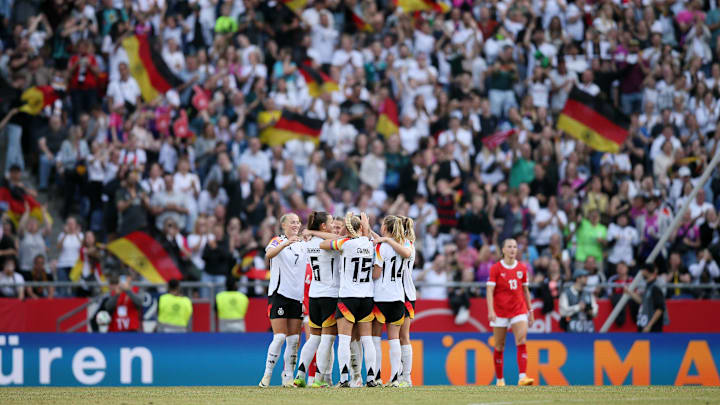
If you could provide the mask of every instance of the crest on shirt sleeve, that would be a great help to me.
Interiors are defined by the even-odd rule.
[[[523,272],[521,271],[517,271],[517,277],[518,279],[522,279],[523,277]]]

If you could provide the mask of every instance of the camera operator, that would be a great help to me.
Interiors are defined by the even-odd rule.
[[[458,257],[458,250],[456,244],[450,244],[445,246],[445,254],[447,261],[447,271],[448,277],[451,281],[462,282],[469,282],[474,281],[473,269],[466,267]],[[455,324],[461,325],[467,322],[470,316],[470,292],[468,288],[463,288],[459,287],[450,289],[448,295],[449,302],[451,309],[455,315]]]
[[[574,284],[566,288],[560,296],[559,303],[559,310],[561,317],[560,326],[568,332],[594,332],[594,325],[593,320],[598,312],[598,305],[594,295],[584,289],[588,278],[589,273],[583,269],[578,269],[573,274]]]

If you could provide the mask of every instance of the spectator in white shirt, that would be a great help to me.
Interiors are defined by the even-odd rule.
[[[257,177],[261,179],[265,182],[269,182],[271,178],[271,165],[270,160],[267,154],[260,150],[261,146],[260,140],[256,138],[251,138],[249,141],[249,146],[241,156],[239,160],[248,167],[252,175],[253,179]]]
[[[541,251],[550,244],[550,240],[553,234],[559,234],[567,224],[567,217],[564,211],[558,209],[557,200],[555,196],[551,196],[548,201],[547,207],[539,210],[538,211],[533,222],[534,226],[532,232],[537,250]]]
[[[698,256],[699,262],[690,265],[688,269],[693,278],[693,283],[712,283],[720,277],[720,268],[713,258],[709,251],[707,249],[703,249]]]
[[[343,35],[341,39],[341,48],[334,51],[331,62],[333,66],[340,68],[342,77],[345,77],[352,73],[354,69],[363,69],[363,56],[359,51],[353,48],[353,38],[349,35]]]
[[[188,202],[187,204],[188,214],[188,219],[184,229],[189,232],[193,229],[198,210],[197,201],[201,188],[200,184],[200,180],[197,174],[190,172],[190,163],[188,158],[185,156],[178,160],[178,171],[174,174],[173,179],[174,192],[183,194]]]
[[[3,264],[3,270],[0,274],[0,297],[11,298],[17,298],[21,300],[25,298],[24,280],[23,276],[15,272],[15,260],[11,258],[7,258]]]
[[[445,270],[447,266],[446,260],[444,254],[438,254],[435,258],[432,263],[428,263],[424,270],[416,277],[415,281],[422,281],[432,285],[433,286],[422,287],[420,290],[420,295],[423,299],[436,300],[445,300],[448,298],[447,287],[441,286],[449,281],[449,277]]]
[[[162,57],[164,61],[168,67],[173,73],[178,74],[185,69],[185,58],[178,44],[175,39],[172,38],[168,40],[167,45],[162,52]]]
[[[600,92],[599,86],[593,82],[594,76],[592,70],[588,69],[582,75],[581,82],[576,85],[581,90],[593,96],[597,96]]]
[[[324,10],[319,13],[319,24],[307,21],[311,28],[311,45],[310,49],[315,57],[317,63],[326,65],[333,62],[333,51],[339,35],[337,31],[331,25],[329,13]]]
[[[310,163],[302,179],[302,187],[304,195],[312,195],[316,193],[318,184],[325,182],[327,176],[325,168],[323,166],[323,159],[324,153],[320,150],[316,150],[311,156]]]
[[[360,179],[363,183],[369,185],[374,190],[379,189],[384,183],[386,172],[386,162],[384,154],[384,146],[383,142],[379,140],[375,140],[372,144],[372,152],[363,158],[359,175]]]
[[[613,245],[607,260],[613,265],[623,262],[631,266],[634,265],[635,259],[634,248],[640,241],[639,233],[635,227],[629,225],[627,214],[623,213],[618,216],[616,222],[610,224],[607,233],[607,241]]]
[[[421,136],[417,128],[413,125],[411,117],[407,115],[403,115],[401,119],[401,125],[399,129],[399,134],[403,148],[408,155],[412,155],[419,147],[419,143]]]
[[[119,69],[120,77],[116,80],[110,82],[107,92],[108,97],[112,100],[115,105],[128,104],[132,106],[138,106],[141,101],[141,92],[137,82],[130,74],[130,73],[127,63],[119,63]]]
[[[689,205],[689,208],[691,216],[695,222],[695,225],[700,226],[705,223],[705,214],[710,210],[714,209],[713,205],[705,200],[706,197],[704,189],[700,189],[697,194],[695,200],[691,201]]]

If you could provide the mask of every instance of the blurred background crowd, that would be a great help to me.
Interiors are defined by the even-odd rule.
[[[187,279],[225,283],[229,278],[247,280],[249,271],[265,268],[264,247],[279,230],[277,217],[293,211],[304,221],[313,210],[336,214],[367,212],[377,225],[385,213],[414,217],[418,234],[415,279],[432,284],[419,290],[421,298],[448,299],[457,307],[485,289],[443,287],[447,281],[487,281],[490,266],[500,259],[497,244],[510,237],[517,238],[521,259],[530,265],[536,295],[552,302],[578,269],[588,272],[586,289],[597,296],[617,296],[623,289],[594,287],[605,280],[628,284],[684,202],[715,152],[720,138],[720,10],[715,0],[455,0],[446,3],[381,0],[260,1],[256,0],[1,0],[0,5],[0,73],[7,87],[20,91],[35,86],[51,86],[59,96],[34,116],[6,104],[3,127],[5,185],[12,191],[32,195],[42,204],[37,215],[4,216],[0,246],[0,295],[34,297],[95,294],[81,283],[97,277],[96,266],[105,274],[128,271],[103,250],[104,244],[138,230],[155,235]],[[716,170],[695,199],[657,260],[667,298],[714,298],[718,291],[672,288],[673,283],[713,283],[718,282],[720,177]],[[603,99],[630,116],[629,136],[618,153],[601,153],[556,129],[555,121],[573,87]],[[135,34],[151,37],[153,58],[161,58],[176,80],[171,89],[149,100],[123,41]],[[300,136],[273,147],[262,142],[258,114],[280,109],[323,121],[318,140]],[[79,258],[88,267],[77,289],[21,288],[21,281],[66,280]],[[397,133],[386,137],[377,131],[381,105],[390,96],[398,110]],[[310,65],[338,88],[314,94],[300,67]],[[243,285],[243,293],[262,296],[263,288]],[[497,145],[485,141],[501,132],[511,134]]]

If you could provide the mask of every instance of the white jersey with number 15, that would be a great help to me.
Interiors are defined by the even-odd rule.
[[[339,239],[332,242],[332,249],[341,252],[342,268],[340,280],[339,298],[362,298],[373,297],[373,291],[374,287],[372,277],[374,253],[373,245],[367,237],[363,236],[355,238],[349,238]]]

